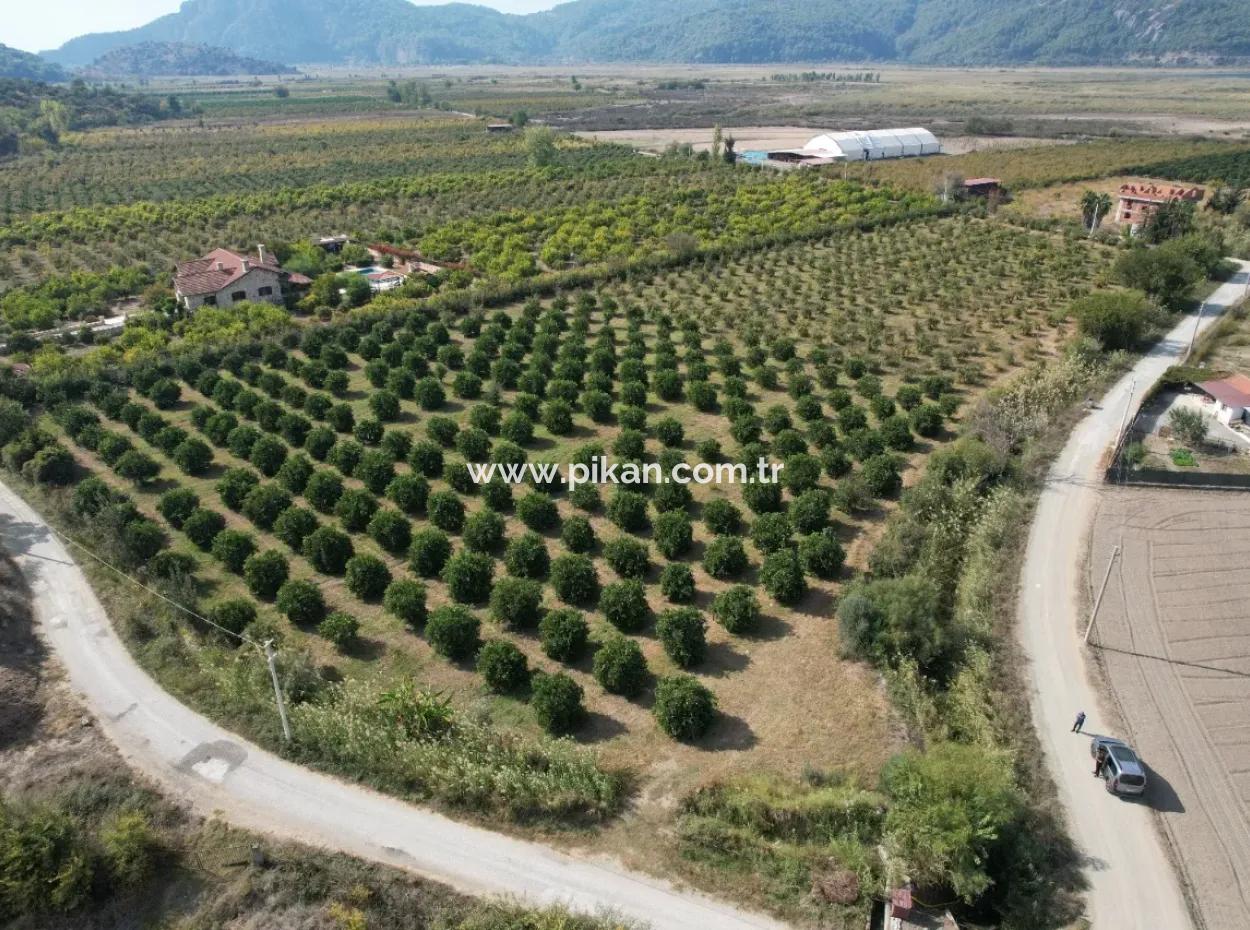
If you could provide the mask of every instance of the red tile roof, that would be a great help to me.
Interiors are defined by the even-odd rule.
[[[1188,201],[1200,201],[1206,193],[1202,187],[1194,187],[1190,188],[1177,186],[1162,187],[1154,184],[1123,184],[1119,190],[1119,196],[1124,199],[1157,203],[1163,203],[1177,200]]]
[[[1222,379],[1200,382],[1196,386],[1202,391],[1230,408],[1245,408],[1250,407],[1250,377],[1242,374],[1234,374]]]
[[[258,254],[241,255],[224,248],[217,248],[202,258],[180,263],[176,267],[174,282],[176,290],[183,295],[217,294],[252,270],[259,268],[280,275],[284,275],[283,268],[266,252],[266,261],[262,262]]]

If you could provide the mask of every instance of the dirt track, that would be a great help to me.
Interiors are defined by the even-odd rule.
[[[1106,675],[1128,733],[1150,767],[1150,804],[1158,812],[1207,930],[1241,930],[1250,918],[1250,626],[1250,494],[1180,490],[1109,489],[1101,496],[1089,563],[1090,589],[1098,590],[1114,545],[1122,547],[1099,611],[1096,639]]]

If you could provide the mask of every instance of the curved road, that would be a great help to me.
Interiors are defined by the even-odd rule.
[[[133,766],[205,816],[217,815],[237,826],[343,852],[416,872],[471,894],[506,896],[536,905],[559,903],[582,912],[611,911],[663,930],[782,930],[784,924],[629,871],[611,861],[575,858],[542,846],[463,824],[356,785],[345,783],[283,760],[225,730],[178,702],[137,666],[115,632],[84,575],[40,517],[12,491],[0,483],[0,544],[12,553],[31,586],[40,623],[76,691],[80,692],[107,734]]]
[[[1185,318],[1102,398],[1101,404],[1080,422],[1050,470],[1031,527],[1021,578],[1017,634],[1028,664],[1028,681],[1034,722],[1074,838],[1086,856],[1089,881],[1087,912],[1094,928],[1115,927],[1125,930],[1184,930],[1193,926],[1184,893],[1147,805],[1112,798],[1093,775],[1087,740],[1069,732],[1077,710],[1087,711],[1086,733],[1114,732],[1099,714],[1102,703],[1088,673],[1080,639],[1087,618],[1083,606],[1084,555],[1101,487],[1104,461],[1120,430],[1128,404],[1136,405],[1142,394],[1171,365],[1183,358],[1196,328],[1195,318]],[[1250,263],[1240,262],[1240,273],[1212,293],[1200,325],[1203,330],[1227,307],[1244,296]]]

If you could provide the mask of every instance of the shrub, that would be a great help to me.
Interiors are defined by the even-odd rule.
[[[127,522],[121,532],[122,555],[128,564],[138,566],[145,564],[157,554],[165,545],[165,536],[160,527],[153,521],[141,517]]]
[[[884,453],[870,458],[864,462],[861,472],[861,477],[871,493],[879,497],[890,497],[898,493],[902,484],[898,461],[892,454]]]
[[[806,594],[807,586],[797,552],[794,548],[787,548],[769,554],[764,560],[760,573],[760,582],[772,597],[782,604],[794,604]]]
[[[544,540],[535,533],[529,532],[509,543],[504,558],[506,568],[511,575],[522,578],[541,579],[546,578],[550,564],[550,560]]]
[[[287,446],[277,437],[265,435],[261,435],[255,441],[246,457],[265,477],[274,477],[286,460],[288,453]]]
[[[317,626],[317,633],[332,643],[340,650],[345,650],[356,642],[359,632],[359,621],[352,615],[342,611],[335,611],[326,616]]]
[[[255,542],[249,534],[235,529],[224,529],[212,539],[211,553],[229,571],[235,574],[240,574],[248,557],[255,551]]]
[[[530,674],[527,659],[520,649],[512,643],[504,640],[490,640],[484,644],[478,652],[476,668],[491,691],[502,694],[515,692],[524,688],[528,682]]]
[[[240,635],[256,619],[257,613],[255,605],[251,600],[243,598],[234,598],[215,603],[209,607],[206,615],[209,620],[233,634]]]
[[[693,574],[688,566],[678,563],[665,565],[660,577],[660,586],[662,594],[672,603],[688,603],[694,600],[695,594],[695,586]]]
[[[289,577],[289,566],[286,557],[276,550],[268,550],[251,555],[245,562],[243,568],[243,576],[250,591],[257,597],[268,600],[273,598]]]
[[[271,529],[279,516],[292,505],[291,495],[279,486],[267,483],[257,485],[248,494],[244,500],[241,513],[255,525],[263,530]]]
[[[778,483],[757,482],[743,485],[742,491],[744,503],[756,514],[774,513],[782,510],[782,486]]]
[[[1175,435],[1183,442],[1192,446],[1201,446],[1206,442],[1208,430],[1208,423],[1200,410],[1180,407],[1174,407],[1171,411],[1169,417],[1169,423]]]
[[[204,473],[213,462],[213,453],[211,447],[200,439],[189,438],[177,445],[172,452],[171,457],[180,470],[188,475],[196,476]]]
[[[568,663],[576,661],[585,653],[589,639],[589,627],[581,613],[571,609],[562,608],[549,611],[539,623],[540,644],[544,654],[553,660]]]
[[[684,428],[679,421],[671,417],[667,417],[658,421],[654,427],[656,438],[664,445],[671,448],[679,447],[684,440],[685,436]]]
[[[757,518],[752,526],[751,537],[754,544],[761,552],[766,553],[774,552],[789,545],[792,533],[792,527],[788,517],[780,512],[772,514],[765,514]]]
[[[384,550],[394,555],[398,555],[406,551],[410,545],[412,533],[410,521],[397,511],[390,509],[382,509],[375,514],[368,524],[368,535]]]
[[[797,532],[807,534],[820,531],[828,527],[830,503],[829,496],[825,490],[815,488],[805,492],[792,502],[789,509],[790,521]]]
[[[293,494],[302,494],[306,488],[309,480],[315,469],[309,457],[302,453],[297,453],[286,460],[276,474],[277,479],[280,484]]]
[[[936,405],[931,403],[924,403],[911,411],[910,422],[912,429],[919,435],[930,438],[935,437],[941,432],[944,418],[940,408]]]
[[[469,516],[466,521],[463,536],[465,546],[478,552],[493,552],[503,544],[505,533],[505,522],[502,516],[489,509],[483,509]]]
[[[623,636],[612,636],[596,650],[593,661],[593,673],[597,682],[608,692],[632,698],[638,695],[647,684],[648,668],[642,652],[637,643]]]
[[[225,528],[225,520],[222,515],[214,511],[201,507],[192,512],[183,523],[182,531],[199,549],[209,551],[215,538]]]
[[[444,467],[444,455],[442,449],[436,444],[427,440],[422,440],[413,444],[408,456],[408,462],[414,472],[427,478],[434,478],[441,477]]]
[[[306,625],[317,624],[326,616],[326,606],[321,590],[314,584],[305,580],[293,579],[288,581],[279,589],[276,601],[276,608],[293,623]]]
[[[424,625],[427,616],[425,587],[418,582],[408,579],[399,579],[392,582],[386,587],[383,602],[386,611],[414,628]]]
[[[832,529],[828,529],[806,536],[799,541],[799,555],[804,571],[821,579],[828,580],[836,578],[840,572],[845,558],[845,554]]]
[[[532,629],[538,622],[541,616],[542,586],[539,582],[530,579],[515,577],[506,577],[499,580],[491,590],[489,599],[491,616],[501,626],[506,629]]]
[[[346,564],[345,583],[349,591],[361,600],[370,601],[381,597],[391,583],[391,574],[385,563],[376,557],[368,554],[359,554],[351,557]]]
[[[717,536],[706,547],[703,560],[704,570],[713,578],[724,580],[736,577],[746,570],[748,561],[746,553],[739,538],[727,536]]]
[[[306,508],[293,506],[283,511],[274,523],[273,530],[274,535],[293,550],[300,552],[304,538],[317,529],[319,524],[315,515]]]
[[[436,577],[441,573],[451,554],[451,543],[446,534],[435,528],[424,528],[415,533],[409,549],[410,564],[413,572],[423,577]]]
[[[716,712],[716,699],[710,691],[693,677],[688,675],[677,675],[661,679],[656,688],[656,697],[652,711],[661,729],[672,738],[687,741],[696,740],[706,732],[714,721]]]
[[[494,567],[494,562],[490,557],[477,552],[461,551],[451,557],[443,567],[441,576],[452,598],[458,602],[476,604],[485,603],[490,596]]]
[[[717,498],[707,503],[703,510],[703,521],[708,530],[715,535],[736,535],[741,531],[742,519],[741,512],[737,506],[728,500]]]
[[[609,622],[619,630],[626,633],[636,633],[645,628],[652,620],[652,612],[647,602],[645,589],[639,581],[624,581],[608,585],[602,591],[599,602],[599,608]]]
[[[563,673],[547,674],[540,673],[534,676],[532,684],[531,704],[539,724],[548,732],[554,735],[562,735],[573,731],[582,721],[585,713],[582,704],[583,691],[575,681]]]
[[[157,509],[166,520],[176,529],[180,529],[199,505],[199,497],[190,489],[179,487],[163,493],[159,499]],[[84,499],[95,490],[95,485],[88,485],[89,481],[99,481],[99,479],[89,479],[78,485],[75,491],[75,510],[84,515],[93,516],[103,508],[86,510],[79,506],[80,497]],[[100,487],[111,497],[106,485],[100,482]]]
[[[468,610],[458,605],[446,605],[435,610],[431,613],[426,624],[426,636],[435,652],[452,661],[465,661],[474,655],[478,649],[480,641],[480,621]]]
[[[448,532],[459,533],[463,527],[464,517],[464,506],[461,500],[455,493],[448,491],[432,492],[427,501],[427,513],[432,524],[439,529]]]
[[[301,553],[317,571],[331,575],[340,575],[344,572],[347,562],[354,554],[354,547],[350,537],[334,527],[324,526],[315,530],[304,539],[301,548]]]
[[[363,483],[367,489],[375,494],[383,494],[388,486],[395,476],[394,466],[389,453],[379,449],[372,449],[365,452],[354,470],[353,475]]]
[[[613,570],[623,578],[644,578],[651,568],[649,549],[646,544],[632,538],[622,536],[608,541],[604,547],[604,557]]]
[[[570,552],[579,553],[586,553],[593,549],[597,541],[594,529],[587,518],[580,516],[574,516],[564,521],[561,533],[561,539],[564,545]]]
[[[653,537],[657,548],[667,559],[677,559],[689,552],[693,544],[693,530],[689,519],[683,512],[673,511],[659,515],[655,523]]]
[[[153,480],[160,473],[160,465],[156,460],[144,453],[132,449],[126,452],[118,458],[113,466],[114,471],[121,477],[131,481],[137,485],[144,485]]]
[[[429,411],[441,408],[445,402],[446,398],[445,391],[437,379],[431,376],[427,376],[418,380],[414,388],[414,399],[423,410]]]
[[[642,493],[617,488],[607,505],[607,516],[613,523],[626,532],[637,532],[645,529],[648,525],[647,508],[647,499]]]
[[[656,622],[656,633],[667,655],[680,667],[689,667],[702,661],[706,653],[706,623],[699,611],[692,607],[679,607],[663,611]]]
[[[599,581],[593,562],[584,555],[574,554],[566,554],[559,557],[552,562],[550,569],[550,578],[552,586],[560,600],[574,606],[593,606],[597,601],[599,594]]]
[[[516,504],[516,513],[519,519],[530,529],[539,532],[549,531],[559,525],[560,518],[556,505],[549,495],[536,491],[525,494]]]
[[[760,615],[760,608],[754,592],[751,588],[744,585],[739,585],[719,593],[714,599],[711,610],[713,615],[728,632],[737,635],[751,634],[757,628]]]
[[[816,486],[821,476],[822,466],[819,459],[807,453],[793,455],[786,459],[780,476],[785,486],[795,494],[800,494]]]

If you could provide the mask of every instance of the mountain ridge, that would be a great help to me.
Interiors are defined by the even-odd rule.
[[[166,41],[146,41],[113,49],[98,58],[82,71],[83,76],[99,79],[132,77],[213,75],[218,76],[248,74],[265,75],[298,73],[294,67],[281,63],[240,55],[228,49],[207,44]]]
[[[285,63],[350,65],[541,64],[605,62],[776,63],[844,60],[944,65],[1105,65],[1138,63],[1209,64],[1250,61],[1250,18],[1244,15],[1244,0],[1057,0],[1042,6],[1034,0],[682,0],[574,0],[543,12],[518,16],[463,2],[418,8],[405,0],[186,0],[179,10],[130,31],[84,35],[42,54],[47,61],[78,68],[113,50],[146,41],[219,45],[240,55]]]

